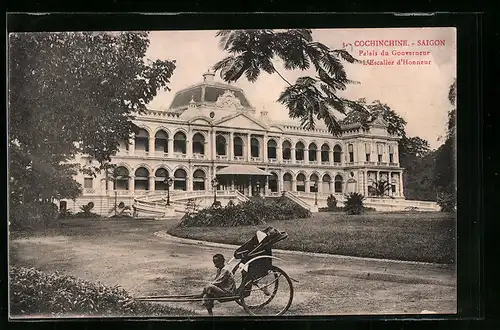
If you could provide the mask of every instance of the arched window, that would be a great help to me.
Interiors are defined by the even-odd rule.
[[[342,148],[338,145],[335,145],[334,150],[333,148],[333,153],[334,163],[341,163]]]
[[[205,173],[203,170],[199,169],[193,173],[193,190],[205,190],[205,180],[206,178]]]
[[[193,154],[197,154],[204,155],[204,149],[205,139],[203,135],[199,133],[195,133],[193,137],[192,146],[193,150]]]
[[[276,173],[272,172],[271,174],[272,174],[269,178],[268,184],[268,188],[269,188],[271,192],[278,192],[278,177]]]
[[[330,162],[329,155],[330,157],[330,149],[329,145],[325,143],[325,144],[322,145],[321,150],[321,162]]]
[[[216,140],[216,154],[219,155],[225,155],[227,154],[226,149],[227,151],[226,145],[226,141],[225,137],[221,135],[217,135]]]
[[[155,135],[155,152],[159,152],[168,153],[168,136],[166,132],[162,130],[159,130]]]
[[[336,175],[335,178],[334,183],[335,193],[342,193],[343,191],[343,177],[340,175]]]
[[[319,187],[320,181],[319,183],[319,178],[316,174],[312,174],[310,177],[309,183],[310,187],[310,192],[315,192],[319,191]],[[315,185],[317,184],[318,186]]]
[[[174,190],[182,190],[186,191],[187,189],[187,176],[186,171],[182,169],[179,169],[175,171],[174,176]]]
[[[186,154],[186,135],[182,132],[177,132],[174,136],[174,153],[179,153]]]
[[[283,176],[283,190],[286,191],[292,191],[292,175],[289,173],[285,173]]]
[[[295,152],[296,156],[296,160],[300,160],[298,161],[304,160],[304,151],[305,147],[303,143],[301,142],[297,142],[296,145]]]
[[[267,151],[268,159],[276,159],[277,157],[277,145],[276,141],[272,140],[269,140],[267,144]]]
[[[148,152],[149,150],[149,133],[144,129],[140,129],[138,133],[135,137],[135,150],[138,151],[143,151]]]
[[[329,174],[325,174],[322,179],[322,191],[325,192],[331,192],[331,185],[330,187],[331,181],[331,176]]]
[[[288,141],[284,141],[282,144],[282,150],[283,160],[290,160],[291,158],[291,143]]]
[[[146,168],[142,167],[139,167],[135,172],[135,180],[134,178],[135,186],[135,190],[149,190],[149,172]]]
[[[122,166],[115,168],[113,175],[114,183],[114,190],[129,190],[129,179],[130,177],[128,169]]]
[[[258,139],[254,138],[251,138],[251,157],[259,157],[260,155],[260,145]]]
[[[309,153],[308,157],[309,161],[313,162],[317,161],[317,147],[315,143],[311,143],[308,148],[309,150],[308,154]]]
[[[304,174],[300,173],[299,173],[296,178],[297,182],[296,183],[297,187],[297,191],[300,191],[305,192],[305,182],[306,178]]]
[[[167,190],[167,185],[166,180],[168,179],[169,175],[168,171],[164,168],[160,168],[155,171],[155,190]]]
[[[236,136],[235,138],[234,136],[234,156],[237,157],[242,157],[243,155],[243,141],[240,137]]]

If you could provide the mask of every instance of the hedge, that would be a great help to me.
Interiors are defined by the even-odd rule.
[[[183,218],[179,226],[184,227],[228,227],[265,224],[266,222],[276,220],[287,220],[301,218],[307,218],[311,216],[311,212],[296,203],[285,197],[266,199],[260,198],[254,199],[234,205],[229,204],[225,207],[212,207],[201,210],[196,213],[186,213]]]

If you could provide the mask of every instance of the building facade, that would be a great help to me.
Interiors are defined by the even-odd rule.
[[[265,111],[256,112],[242,90],[235,86],[215,81],[213,73],[207,72],[200,83],[188,87],[176,93],[168,110],[149,110],[134,121],[140,128],[139,133],[120,145],[120,150],[113,158],[119,176],[112,180],[106,180],[103,173],[98,178],[80,174],[77,179],[84,187],[83,195],[75,205],[108,198],[125,198],[130,204],[135,196],[159,193],[169,190],[190,192],[194,191],[213,190],[212,179],[217,178],[218,183],[217,190],[236,190],[247,196],[259,194],[266,196],[279,195],[287,191],[293,192],[316,193],[323,199],[330,194],[342,195],[351,192],[357,192],[370,197],[370,188],[376,181],[386,181],[391,185],[387,194],[397,199],[404,199],[403,182],[403,169],[399,166],[398,151],[398,141],[401,137],[387,133],[387,124],[381,116],[373,119],[367,128],[356,122],[343,121],[341,137],[333,137],[323,123],[318,123],[315,130],[302,129],[299,122],[289,120],[281,122],[272,120]],[[80,160],[83,165],[91,164],[92,160],[82,155]]]

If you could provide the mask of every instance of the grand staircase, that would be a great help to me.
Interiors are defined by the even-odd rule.
[[[170,205],[167,207],[167,194],[163,192],[154,194],[136,197],[133,204],[135,207],[138,217],[149,217],[153,216],[158,218],[178,216],[184,214],[189,203],[193,202],[200,208],[208,207],[213,204],[214,196],[213,190],[211,191],[194,191],[190,192],[180,191],[174,191],[170,192]],[[222,206],[226,204],[231,200],[235,203],[243,202],[249,200],[249,198],[236,190],[219,190],[216,195]]]

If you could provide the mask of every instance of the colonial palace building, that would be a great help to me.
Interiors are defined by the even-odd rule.
[[[367,128],[347,117],[342,122],[343,134],[335,138],[320,121],[314,130],[302,129],[298,121],[291,120],[280,122],[272,120],[265,111],[256,112],[240,87],[215,81],[213,72],[206,72],[202,81],[177,92],[168,110],[149,110],[135,119],[135,123],[140,127],[139,133],[128,141],[123,142],[113,161],[118,167],[119,176],[112,180],[106,180],[104,174],[93,177],[80,174],[76,179],[84,186],[83,194],[75,203],[68,201],[68,207],[78,210],[79,206],[90,201],[104,209],[109,209],[115,196],[129,206],[137,196],[165,194],[167,189],[173,193],[181,191],[190,192],[213,191],[212,178],[218,178],[217,192],[231,191],[246,196],[273,196],[288,192],[297,196],[315,194],[323,202],[330,193],[340,197],[349,192],[358,192],[366,196],[370,194],[369,187],[376,181],[390,182],[391,190],[387,193],[396,199],[404,199],[402,176],[403,170],[399,165],[398,152],[398,141],[401,137],[387,133],[387,124],[380,116],[373,119]],[[80,157],[82,164],[89,164],[93,161],[85,156]],[[167,188],[169,177],[172,186]]]

